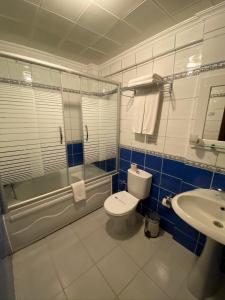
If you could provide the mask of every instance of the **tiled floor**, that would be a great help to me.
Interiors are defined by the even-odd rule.
[[[174,241],[168,233],[163,233],[156,239],[146,239],[143,234],[143,225],[139,226],[133,235],[118,239],[110,235],[110,223],[103,209],[100,209],[28,247],[16,253],[13,257],[14,278],[17,299],[37,300],[42,299],[63,300],[67,299],[78,300],[86,300],[90,299],[101,300],[115,299],[120,300],[167,300],[171,299],[182,300],[196,300],[186,289],[186,278],[196,259],[194,255]]]

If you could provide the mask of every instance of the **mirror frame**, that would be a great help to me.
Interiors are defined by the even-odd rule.
[[[203,78],[200,78],[199,91],[199,99],[197,109],[196,119],[195,122],[193,135],[197,136],[199,139],[198,143],[199,145],[204,147],[204,146],[208,147],[215,148],[219,151],[220,148],[225,148],[225,141],[212,140],[208,139],[203,139],[203,135],[204,131],[205,123],[208,107],[210,91],[212,86],[225,85],[225,74],[209,75],[206,78],[204,73]]]

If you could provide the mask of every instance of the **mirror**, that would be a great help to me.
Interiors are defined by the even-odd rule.
[[[200,144],[201,147],[208,147],[212,149],[217,149],[217,151],[222,151],[225,146],[225,81],[225,77],[224,70],[214,70],[216,71],[203,73],[200,75],[199,90],[199,97],[197,111],[194,128],[192,133],[190,137],[190,143],[194,145]]]
[[[225,85],[221,85],[223,86],[211,86],[209,97],[208,105],[205,123],[203,134],[203,138],[212,140],[225,141]]]

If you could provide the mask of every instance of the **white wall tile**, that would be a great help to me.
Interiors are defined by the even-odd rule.
[[[198,86],[197,87],[198,81],[198,76],[192,76],[194,77],[189,77],[177,80],[174,81],[173,88],[174,97],[175,99],[192,98],[197,96]]]
[[[192,47],[182,50],[178,51],[175,56],[175,60],[174,73],[184,72],[198,67],[201,65],[202,59],[202,47],[201,45],[197,45],[197,46]]]
[[[224,52],[225,46],[225,35],[221,35],[210,39],[205,40],[203,45],[202,56],[202,64],[208,64],[220,61],[225,60],[225,50]]]
[[[191,118],[192,111],[194,102],[192,99],[180,99],[182,100],[178,100],[172,101],[170,103],[168,119],[179,119],[186,120]]]
[[[203,35],[204,23],[202,22],[191,27],[181,31],[176,34],[176,48],[178,48],[182,46],[187,45],[191,43],[202,39],[203,37]]]
[[[166,154],[178,156],[183,157],[185,152],[187,140],[188,139],[182,138],[167,137],[165,141],[164,152]]]
[[[126,68],[130,66],[135,64],[135,55],[133,52],[133,54],[125,56],[122,60],[122,68]]]
[[[174,60],[174,54],[170,54],[172,55],[165,56],[154,60],[153,71],[153,73],[156,73],[161,76],[166,76],[171,75],[173,74]]]
[[[140,65],[137,66],[137,76],[151,75],[153,72],[153,62],[150,62]]]
[[[188,144],[187,143],[186,158],[190,160],[204,163],[208,164],[215,165],[217,157],[217,153],[213,151],[209,151],[204,149],[199,148],[195,148]]]
[[[133,132],[132,139],[132,147],[136,147],[141,149],[145,149],[145,145],[146,137],[144,134],[134,134]]]
[[[163,153],[165,138],[166,137],[155,137],[147,136],[146,139],[145,149],[150,151],[154,151],[158,152]]]
[[[111,79],[119,82],[122,83],[122,73],[118,73],[120,74],[113,75],[111,78]]]
[[[225,168],[225,153],[219,152],[221,153],[218,153],[217,161],[216,162],[216,166],[221,168]]]
[[[123,74],[123,84],[122,84],[124,87],[128,85],[129,80],[130,80],[136,77],[137,76],[136,73],[136,68],[134,68],[127,71],[124,71]]]
[[[104,77],[109,75],[111,70],[110,71],[110,66],[107,66],[101,70],[101,76],[103,76]]]
[[[153,48],[152,50],[152,45],[148,44],[144,45],[141,49],[136,52],[136,63],[140,63],[141,62],[149,59],[152,58],[153,53],[152,55]]]
[[[120,144],[127,146],[131,146],[132,142],[132,133],[130,132],[126,133],[128,132],[120,132]]]
[[[119,60],[115,62],[110,65],[110,72],[111,74],[121,70],[122,66],[122,64],[121,60]]]
[[[222,14],[218,14],[214,16],[210,17],[205,20],[205,26],[204,30],[205,34],[207,32],[213,31],[220,28],[225,27],[225,13],[220,13]]]
[[[166,135],[168,137],[186,138],[188,137],[189,131],[189,122],[185,122],[182,120],[168,120]]]
[[[156,56],[164,53],[170,50],[174,49],[175,45],[175,35],[173,35],[159,40],[154,43],[153,48],[153,56]]]

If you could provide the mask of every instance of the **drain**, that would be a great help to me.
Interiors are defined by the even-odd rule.
[[[220,207],[220,210],[225,211],[225,207]]]
[[[222,223],[218,221],[214,220],[216,221],[213,221],[213,224],[217,227],[219,228],[223,228],[224,227]]]

